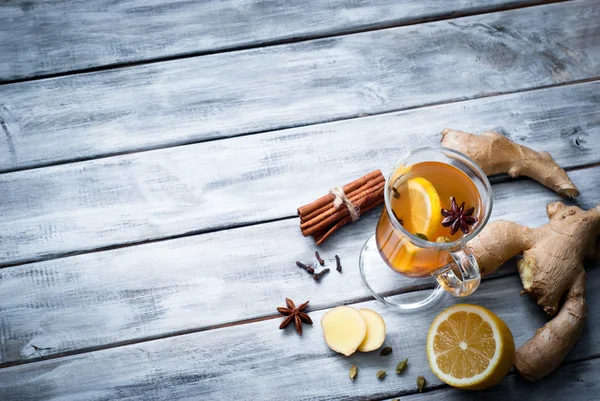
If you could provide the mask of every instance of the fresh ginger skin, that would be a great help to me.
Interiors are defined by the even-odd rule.
[[[585,211],[575,206],[568,206],[560,202],[552,202],[547,207],[547,212],[550,222],[541,227],[533,229],[508,221],[497,221],[489,224],[469,245],[477,260],[483,275],[490,274],[512,257],[523,254],[523,259],[516,262],[524,289],[553,319],[536,332],[534,336],[518,349],[514,366],[521,375],[531,381],[538,380],[558,368],[581,334],[587,313],[587,305],[585,301],[585,272],[583,266],[584,259],[598,256],[597,244],[600,233],[600,204],[593,209]]]
[[[513,178],[523,175],[532,178],[566,198],[573,198],[579,196],[579,192],[566,173],[553,159],[548,152],[538,152],[522,145],[517,144],[497,132],[487,131],[478,136],[460,131],[447,128],[442,131],[442,146],[456,150],[465,154],[479,164],[486,175],[506,173]]]

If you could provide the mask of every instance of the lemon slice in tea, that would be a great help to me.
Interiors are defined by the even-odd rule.
[[[408,197],[408,201],[406,204],[410,210],[404,211],[404,228],[412,234],[424,234],[430,241],[435,241],[434,237],[440,226],[442,217],[440,199],[434,186],[427,180],[421,177],[418,177],[407,180],[406,184],[405,193]]]

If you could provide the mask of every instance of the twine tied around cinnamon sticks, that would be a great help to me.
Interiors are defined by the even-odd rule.
[[[343,226],[351,222],[358,220],[363,213],[383,203],[384,197],[385,178],[380,170],[376,170],[342,187],[333,187],[328,194],[307,205],[298,208],[298,214],[300,218],[300,225],[301,231],[304,236],[312,235],[318,245]]]
[[[334,197],[333,205],[336,210],[343,204],[347,207],[351,218],[352,222],[354,222],[360,218],[360,212],[359,210],[346,195],[342,187],[338,186],[330,189],[329,193],[333,195]]]

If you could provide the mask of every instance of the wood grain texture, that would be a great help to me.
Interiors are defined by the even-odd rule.
[[[536,149],[549,151],[562,166],[571,167],[600,162],[600,112],[598,108],[600,81],[389,114],[172,148],[0,175],[0,191],[3,195],[0,205],[0,236],[4,245],[0,251],[0,265],[43,259],[73,252],[144,241],[296,215],[296,208],[321,196],[331,187],[349,182],[375,168],[387,171],[400,156],[417,147],[438,145],[441,130],[448,126],[472,132],[497,129],[519,142]]]
[[[314,261],[314,243],[301,236],[295,219],[212,233],[185,238],[7,268],[0,270],[0,353],[0,363],[8,363],[75,350],[202,329],[237,321],[272,316],[287,296],[299,303],[309,299],[314,310],[368,298],[369,294],[362,286],[358,268],[358,256],[364,241],[374,232],[378,213],[371,213],[362,220],[341,230],[319,249],[329,267],[334,266],[334,254],[340,255],[344,273],[333,271],[318,284],[305,272],[294,265],[295,260]],[[532,227],[546,223],[545,205],[558,198],[555,194],[529,179],[494,185],[494,208],[492,219],[509,219]],[[592,207],[600,201],[600,167],[574,171],[571,176],[582,192],[581,207]],[[395,276],[394,280],[386,283],[391,291],[414,285],[416,281]],[[509,264],[498,274],[503,275],[517,273],[514,264]],[[34,346],[45,348],[35,353]]]
[[[332,35],[364,29],[400,25],[459,14],[487,12],[500,8],[522,6],[543,3],[539,0],[494,0],[488,1],[464,0],[449,2],[441,0],[415,1],[369,0],[349,3],[339,0],[306,1],[298,2],[249,0],[203,1],[125,0],[32,2],[23,0],[0,3],[0,40],[3,50],[0,54],[0,81],[17,79],[110,65],[218,51],[312,37]]]
[[[600,371],[600,359],[593,359],[584,361],[571,363],[562,367],[550,377],[538,383],[531,383],[522,379],[517,375],[513,375],[506,378],[501,385],[486,390],[469,392],[446,387],[440,390],[402,397],[402,401],[430,401],[434,400],[455,401],[498,400],[513,400],[517,401],[525,399],[531,401],[564,400],[574,399],[584,401],[597,401],[600,390],[600,385],[598,381],[598,371]],[[385,401],[392,401],[391,398]]]
[[[349,358],[334,353],[324,343],[319,322],[325,311],[317,311],[310,314],[316,325],[306,328],[301,338],[291,329],[283,331],[277,329],[281,319],[276,319],[175,337],[12,367],[0,370],[0,397],[5,401],[26,400],[177,400],[237,400],[256,399],[265,401],[286,399],[301,400],[343,400],[380,399],[415,392],[417,375],[424,375],[432,387],[441,384],[430,371],[426,360],[425,343],[428,326],[443,307],[465,301],[448,296],[435,306],[422,312],[406,315],[384,308],[374,301],[357,304],[358,308],[365,307],[379,311],[385,319],[388,330],[385,344],[393,347],[393,354],[384,358],[375,353],[355,355]],[[520,280],[516,275],[487,281],[468,301],[488,307],[507,323],[513,333],[517,346],[523,344],[546,319],[542,311],[528,298],[519,296]],[[566,360],[587,358],[600,352],[600,319],[597,313],[590,313],[583,336]],[[596,269],[588,274],[589,303],[590,311],[600,310],[600,270]],[[401,377],[394,373],[395,365],[404,358],[409,358],[408,368]],[[348,370],[353,363],[359,367],[358,377],[353,383],[348,377]],[[374,377],[378,369],[387,369],[389,374],[383,382]],[[413,294],[403,294],[403,298],[410,298]]]
[[[3,133],[0,138],[0,171],[4,171],[175,145],[310,124],[444,102],[462,100],[598,77],[600,73],[600,7],[599,1],[589,0],[546,5],[390,29],[354,34],[284,45],[156,63],[127,68],[0,86],[0,116]]]

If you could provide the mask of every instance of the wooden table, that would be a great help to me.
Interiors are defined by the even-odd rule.
[[[317,198],[332,186],[346,183],[378,167],[386,172],[401,155],[414,148],[436,144],[444,126],[474,132],[495,129],[518,142],[551,152],[582,192],[577,204],[589,209],[600,201],[600,0],[545,3],[531,0],[446,1],[442,0],[326,0],[278,1],[55,0],[51,2],[15,0],[0,2],[0,400],[385,400],[400,397],[404,400],[541,399],[597,399],[600,385],[600,270],[590,267],[587,284],[590,310],[584,334],[559,371],[537,384],[525,383],[514,371],[497,387],[475,394],[447,387],[429,371],[424,346],[428,326],[441,308],[459,301],[446,296],[440,305],[417,314],[400,314],[372,300],[361,283],[357,264],[360,247],[373,231],[379,212],[374,212],[336,234],[321,249],[329,264],[338,253],[345,269],[316,283],[293,263],[313,257],[314,243],[300,235],[295,208]],[[327,310],[343,303],[380,310],[388,325],[387,343],[395,349],[389,358],[365,354],[345,358],[328,350],[318,321]],[[468,301],[489,307],[508,323],[519,347],[547,320],[528,297],[519,297],[520,283],[513,262],[483,284]],[[509,219],[535,227],[546,223],[545,205],[559,197],[531,180],[514,180],[494,179],[494,219]],[[300,338],[292,329],[277,330],[281,320],[275,309],[287,297],[299,302],[310,300],[310,314],[315,322]],[[376,380],[375,371],[392,368],[403,358],[410,359],[405,375]],[[426,392],[418,395],[415,380],[421,373],[428,381]],[[360,367],[359,379],[351,383],[347,371],[353,363]]]

